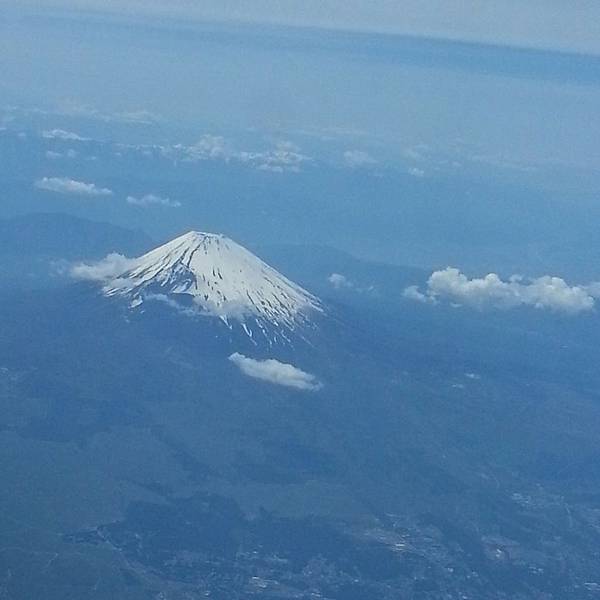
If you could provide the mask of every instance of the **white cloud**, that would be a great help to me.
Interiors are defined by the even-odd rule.
[[[425,176],[425,171],[422,169],[415,167],[413,167],[408,169],[408,173],[414,177],[421,178]]]
[[[174,208],[181,207],[181,202],[174,200],[172,200],[168,197],[163,197],[153,194],[147,194],[140,197],[128,196],[126,200],[129,204],[142,207],[155,206],[160,206]]]
[[[223,137],[205,133],[195,144],[188,146],[181,144],[170,146],[164,146],[160,148],[161,153],[166,157],[176,161],[180,160],[190,162],[209,160],[222,160],[226,162],[235,161],[246,164],[259,170],[281,173],[286,172],[299,172],[302,165],[313,160],[308,156],[302,154],[296,145],[288,141],[278,141],[274,148],[258,151],[236,150],[232,143]]]
[[[353,288],[354,284],[345,276],[341,274],[337,273],[332,273],[328,278],[329,283],[336,289]]]
[[[344,275],[339,273],[334,272],[329,275],[327,279],[332,287],[337,290],[352,290],[361,293],[376,293],[376,289],[372,284],[366,287],[362,287],[358,285],[353,281]]]
[[[346,165],[352,168],[355,168],[371,166],[378,162],[371,156],[367,152],[359,150],[347,150],[343,155]]]
[[[437,301],[433,295],[425,294],[420,291],[416,285],[412,285],[404,289],[403,296],[408,299],[409,299],[423,303],[435,304]]]
[[[34,186],[39,189],[64,194],[82,195],[91,196],[110,196],[114,194],[111,189],[99,187],[93,183],[87,183],[63,177],[44,177],[34,182]]]
[[[260,170],[282,173],[285,172],[300,172],[301,168],[303,164],[312,160],[311,158],[301,153],[299,149],[294,143],[282,141],[277,143],[274,149],[260,152],[241,152],[234,156],[242,162],[248,163]]]
[[[49,139],[57,139],[65,141],[89,141],[90,138],[86,138],[82,137],[75,133],[60,129],[54,129],[42,132],[42,137]]]
[[[513,276],[504,282],[496,273],[491,273],[482,278],[470,279],[456,268],[448,267],[443,270],[435,271],[428,280],[426,289],[423,293],[415,286],[407,287],[404,292],[405,297],[422,302],[435,303],[444,298],[454,304],[470,306],[481,309],[488,308],[508,309],[523,306],[545,309],[573,314],[593,310],[595,292],[583,286],[569,286],[562,278],[547,276],[526,280],[518,276]]]
[[[283,363],[275,359],[258,360],[250,358],[238,353],[235,353],[229,356],[229,360],[237,366],[245,375],[264,381],[297,389],[314,391],[319,389],[323,386],[314,375],[305,372],[291,364]]]
[[[170,308],[173,309],[179,313],[188,317],[194,317],[199,315],[199,311],[189,307],[184,306],[180,304],[175,300],[164,294],[151,293],[149,294],[145,294],[143,300],[146,301],[150,301],[159,302],[164,304]]]
[[[69,270],[69,275],[75,279],[110,283],[112,287],[118,287],[118,277],[136,264],[134,259],[130,259],[118,253],[111,253],[103,259],[90,264],[86,263],[79,263],[72,266]]]
[[[471,372],[468,372],[464,374],[465,377],[472,380],[480,380],[481,378],[481,376],[479,374]]]
[[[45,153],[46,158],[52,160],[56,160],[66,158],[72,159],[77,157],[78,153],[73,149],[69,149],[66,153],[62,153],[49,150]]]
[[[227,160],[233,157],[233,151],[224,137],[210,134],[204,134],[194,145],[190,146],[177,145],[173,149],[183,151],[186,158],[190,160],[222,159]]]

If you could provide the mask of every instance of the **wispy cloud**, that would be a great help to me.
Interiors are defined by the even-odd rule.
[[[15,114],[49,116],[62,116],[93,120],[108,123],[117,123],[137,125],[151,125],[163,121],[163,117],[143,108],[136,108],[119,111],[106,111],[90,105],[72,101],[65,101],[51,108],[15,106],[11,105],[1,107],[8,115],[3,115],[3,121]],[[88,138],[81,138],[87,141]]]
[[[54,111],[54,114],[91,119],[108,123],[113,122],[128,124],[150,125],[158,122],[162,119],[157,115],[148,110],[142,108],[138,108],[130,110],[110,112],[106,112],[92,106],[73,102],[65,102]]]
[[[204,134],[197,142],[189,146],[179,144],[169,147],[165,147],[164,150],[167,154],[171,154],[184,160],[197,161],[216,159],[228,160],[234,158],[236,154],[231,145],[224,137],[210,134]]]
[[[63,194],[100,197],[105,196],[113,196],[112,190],[100,187],[93,183],[88,183],[64,177],[44,177],[34,182],[34,186],[39,189],[53,192]]]
[[[79,155],[74,149],[70,149],[64,153],[48,150],[45,154],[46,158],[52,160],[58,160],[64,158],[74,159]]]
[[[200,313],[198,310],[191,307],[180,304],[177,301],[165,294],[155,293],[149,293],[144,295],[144,301],[157,302],[161,303],[181,314],[187,317],[197,317]],[[114,287],[118,287],[118,278],[117,283]]]
[[[448,267],[446,269],[433,272],[429,278],[424,291],[419,290],[417,286],[410,286],[404,290],[404,297],[425,303],[436,304],[444,300],[456,305],[464,305],[480,309],[491,308],[508,309],[525,306],[572,314],[576,314],[592,310],[595,304],[595,298],[600,295],[595,293],[595,284],[588,286],[570,286],[561,277],[545,276],[527,280],[519,276],[513,276],[504,281],[496,273],[491,273],[481,278],[470,279],[456,268]]]
[[[425,176],[425,172],[423,169],[416,167],[412,167],[408,169],[408,173],[414,177],[421,178]]]
[[[346,165],[352,168],[368,167],[377,164],[377,162],[371,155],[364,151],[358,150],[349,150],[344,152],[343,157]]]
[[[250,358],[238,353],[235,353],[229,356],[229,360],[234,364],[247,376],[271,383],[302,390],[315,391],[321,388],[322,385],[315,376],[304,371],[290,364],[281,362],[275,359],[258,360]]]
[[[179,144],[161,147],[160,152],[165,156],[176,161],[192,162],[210,160],[218,160],[241,163],[260,170],[278,173],[290,172],[299,173],[304,165],[311,162],[312,158],[302,153],[296,145],[288,141],[278,141],[273,148],[262,150],[252,151],[236,149],[232,142],[221,136],[209,134],[204,134],[194,145],[187,145]]]
[[[253,152],[242,151],[236,156],[240,161],[251,165],[260,170],[278,173],[291,172],[297,173],[301,171],[301,167],[312,160],[310,157],[302,153],[299,147],[293,143],[288,141],[278,141],[274,149],[270,149],[265,151]]]
[[[335,272],[328,276],[327,280],[332,287],[337,290],[351,290],[362,293],[372,293],[376,292],[376,288],[372,285],[362,287],[345,275]]]
[[[181,203],[176,200],[172,200],[168,197],[162,197],[155,194],[146,194],[140,197],[129,196],[125,199],[127,203],[135,206],[146,207],[159,206],[171,208],[177,208],[181,207]]]
[[[328,282],[336,289],[344,289],[353,288],[354,284],[344,275],[339,273],[332,273],[328,278]]]
[[[161,117],[154,113],[145,109],[127,111],[119,112],[103,117],[107,120],[119,121],[125,123],[147,125],[153,124],[161,121]]]
[[[91,138],[86,138],[72,132],[60,129],[54,129],[48,130],[42,132],[42,137],[46,139],[56,139],[64,141],[89,141]]]

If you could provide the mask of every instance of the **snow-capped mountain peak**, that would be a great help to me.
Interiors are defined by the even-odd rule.
[[[162,299],[168,302],[184,298],[191,299],[193,308],[206,315],[219,317],[226,322],[237,321],[244,324],[244,329],[250,334],[246,324],[250,320],[256,321],[261,329],[268,325],[291,330],[310,320],[310,313],[322,312],[322,306],[317,298],[288,279],[237,243],[222,235],[191,231],[137,258],[127,261],[127,268],[105,284],[104,293],[109,296],[127,296],[132,306],[138,306],[150,299]]]

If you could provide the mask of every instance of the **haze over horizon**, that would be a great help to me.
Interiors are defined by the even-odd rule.
[[[176,0],[166,4],[158,0],[143,1],[137,0],[47,0],[42,11],[52,15],[52,10],[85,11],[128,16],[135,19],[164,17],[187,20],[233,22],[310,27],[374,33],[397,34],[460,41],[600,55],[600,8],[596,3],[584,0],[566,3],[561,0],[536,0],[527,3],[511,0],[500,3],[489,0],[470,0],[466,2],[439,0],[424,2],[409,0],[400,3],[389,0],[373,0],[367,4],[360,0],[312,0],[300,3],[292,1],[257,0],[250,3],[238,0],[196,2],[188,0]],[[34,12],[41,11],[40,5],[29,1],[14,3],[9,0],[4,3],[9,7],[28,8]]]

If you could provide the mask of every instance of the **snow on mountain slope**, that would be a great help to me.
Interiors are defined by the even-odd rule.
[[[291,330],[304,323],[310,322],[310,313],[323,312],[320,300],[285,277],[244,248],[225,236],[201,232],[191,231],[157,248],[138,258],[122,261],[122,270],[111,273],[110,277],[104,279],[104,293],[108,296],[123,296],[129,298],[132,307],[138,306],[149,300],[162,300],[169,302],[186,299],[192,299],[191,306],[202,314],[218,317],[228,324],[235,320],[241,324],[248,335],[253,335],[246,323],[253,320],[264,331],[265,326]]]

